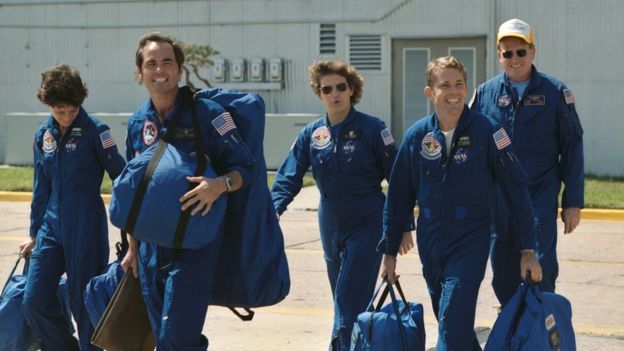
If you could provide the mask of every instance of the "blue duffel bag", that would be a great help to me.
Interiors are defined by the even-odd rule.
[[[422,304],[407,302],[398,280],[395,284],[402,300],[397,301],[393,287],[385,278],[373,295],[366,312],[359,314],[353,328],[350,351],[380,351],[385,350],[424,351],[426,338],[424,325]],[[384,290],[375,309],[374,302],[380,290],[385,286]],[[391,302],[381,308],[388,294],[391,298]]]
[[[25,318],[22,305],[26,285],[29,259],[25,259],[25,261],[22,275],[14,275],[21,259],[22,258],[18,258],[3,288],[0,300],[0,350],[5,351],[29,351],[39,349],[39,341],[32,331]],[[57,294],[67,318],[71,321],[71,314],[69,304],[69,297],[66,279],[62,277],[58,286]],[[73,323],[68,323],[71,329],[70,334],[74,334]]]
[[[128,249],[128,242],[125,233],[120,232],[121,240],[115,244],[117,259],[106,267],[103,273],[90,279],[85,288],[83,295],[83,301],[92,325],[96,327],[103,315],[116,289],[125,275],[121,263]]]
[[[242,137],[255,159],[254,169],[248,186],[235,192],[228,194],[228,203],[225,217],[224,234],[215,277],[215,286],[210,304],[228,307],[241,307],[247,311],[247,316],[233,310],[242,320],[250,320],[254,317],[250,308],[268,306],[278,303],[286,297],[290,289],[290,281],[288,264],[284,249],[283,235],[277,219],[267,184],[267,173],[263,147],[265,124],[265,103],[259,95],[220,89],[206,89],[196,93],[197,99],[209,99],[219,104],[231,114]]]
[[[519,288],[500,313],[491,331],[485,347],[485,351],[549,351],[553,350],[570,351],[576,351],[575,336],[572,324],[572,312],[570,302],[563,296],[548,292],[541,292],[538,285],[525,281]]]
[[[227,204],[227,196],[221,196],[213,203],[209,212],[204,216],[191,216],[192,206],[185,211],[181,211],[179,199],[196,185],[187,181],[186,177],[191,175],[214,178],[218,176],[205,157],[196,157],[196,155],[205,155],[201,139],[198,119],[193,105],[192,111],[196,152],[192,156],[166,142],[173,137],[175,125],[171,125],[166,134],[156,143],[128,162],[121,174],[114,181],[109,210],[111,223],[131,235],[137,240],[175,249],[197,249],[209,245],[221,230]],[[191,96],[189,103],[194,103]]]

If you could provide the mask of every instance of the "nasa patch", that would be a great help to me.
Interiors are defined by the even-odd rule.
[[[45,153],[51,153],[55,151],[57,147],[57,144],[55,139],[50,129],[47,129],[43,136],[42,149]]]
[[[510,105],[512,101],[510,96],[506,95],[502,96],[500,96],[497,101],[497,105],[500,107],[506,107]]]
[[[325,126],[321,126],[313,131],[311,139],[312,143],[312,147],[316,149],[324,149],[328,147],[331,141],[331,135],[328,128]]]
[[[468,157],[468,150],[465,148],[458,148],[454,154],[453,157],[455,164],[462,164],[466,162]]]
[[[345,142],[342,148],[344,154],[350,154],[354,152],[356,147],[356,143],[354,141],[350,140],[346,142]]]
[[[78,140],[74,138],[70,138],[70,140],[64,145],[65,152],[71,152],[76,150],[78,142]]]
[[[429,160],[433,160],[437,159],[441,157],[442,146],[439,141],[435,139],[435,132],[430,132],[426,134],[421,143],[421,149],[420,153],[424,158]]]
[[[142,136],[144,144],[148,146],[152,145],[158,138],[158,133],[159,133],[158,129],[156,125],[153,121],[149,120],[146,120],[143,125],[142,132]]]

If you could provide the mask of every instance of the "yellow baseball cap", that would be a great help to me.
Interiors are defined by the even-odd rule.
[[[519,19],[510,19],[500,25],[497,36],[497,45],[504,37],[516,37],[522,39],[527,43],[532,45],[534,42],[534,33],[530,25],[523,21]]]

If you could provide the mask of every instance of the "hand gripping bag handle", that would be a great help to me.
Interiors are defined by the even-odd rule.
[[[369,328],[368,329],[369,339],[372,338],[372,331],[373,323],[372,323],[374,312],[379,312],[389,293],[390,294],[393,310],[396,317],[404,351],[408,351],[407,335],[402,322],[401,315],[395,293],[389,280],[385,277],[380,285],[376,290],[369,304],[367,311],[372,312],[370,315],[370,319],[368,324]],[[402,298],[405,306],[407,306],[407,302],[400,286],[398,279],[395,284],[396,284]],[[374,301],[382,287],[385,287],[375,309],[373,310]]]

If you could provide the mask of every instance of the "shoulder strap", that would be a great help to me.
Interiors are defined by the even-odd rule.
[[[134,233],[134,230],[138,216],[148,185],[159,162],[163,155],[168,143],[161,138],[158,142],[156,150],[150,161],[137,189],[128,217],[124,231],[131,234]]]
[[[196,99],[195,101],[196,92],[187,87],[183,87],[180,91],[183,95],[185,105],[190,105],[192,115],[196,153],[197,165],[194,176],[201,176],[204,174],[207,164],[201,137],[201,132],[196,110]],[[174,249],[181,249],[186,231],[187,226],[192,208],[190,207],[183,211],[177,223],[175,236],[172,244]],[[197,184],[189,182],[189,186],[188,189],[191,190],[195,188]],[[189,99],[188,94],[192,94]]]

